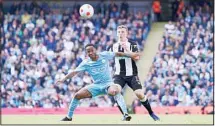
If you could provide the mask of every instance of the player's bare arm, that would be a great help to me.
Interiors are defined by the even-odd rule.
[[[62,79],[61,80],[57,80],[56,84],[61,83],[65,82],[64,81],[73,77],[77,74],[79,73],[77,71],[73,71],[69,73]]]
[[[116,52],[115,55],[119,57],[125,56],[126,57],[133,58],[131,59],[135,60],[139,59],[140,54],[139,53],[129,52],[130,53],[126,52],[127,53],[120,52]]]

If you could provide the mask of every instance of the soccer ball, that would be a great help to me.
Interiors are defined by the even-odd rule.
[[[79,12],[82,18],[86,18],[84,19],[91,18],[93,16],[94,12],[94,8],[89,4],[85,4],[81,6],[79,10]]]

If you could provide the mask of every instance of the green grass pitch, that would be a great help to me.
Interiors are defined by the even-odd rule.
[[[82,114],[84,115],[77,114],[76,116],[75,114],[72,122],[65,122],[59,121],[66,115],[2,115],[1,120],[3,125],[4,124],[213,124],[213,115],[159,115],[161,121],[156,122],[152,120],[150,116],[148,115],[139,115],[135,114],[130,116],[132,116],[132,120],[128,122],[122,121],[121,120],[122,116],[120,114],[112,115],[108,114],[100,115],[95,114],[91,115]]]

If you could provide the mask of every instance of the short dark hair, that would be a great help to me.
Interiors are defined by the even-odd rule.
[[[96,48],[94,44],[89,43],[89,45],[88,43],[85,47],[85,49],[90,46],[94,46],[92,47]]]

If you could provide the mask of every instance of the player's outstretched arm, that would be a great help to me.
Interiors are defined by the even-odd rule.
[[[116,51],[115,56],[121,57],[125,56],[126,57],[132,58],[134,60],[138,60],[140,56],[140,54],[139,53],[129,52],[130,53],[126,52],[126,53],[121,52],[117,52]]]
[[[77,71],[73,71],[69,73],[62,79],[61,80],[57,80],[56,84],[61,83],[65,82],[64,81],[73,77],[77,74],[79,73]]]

